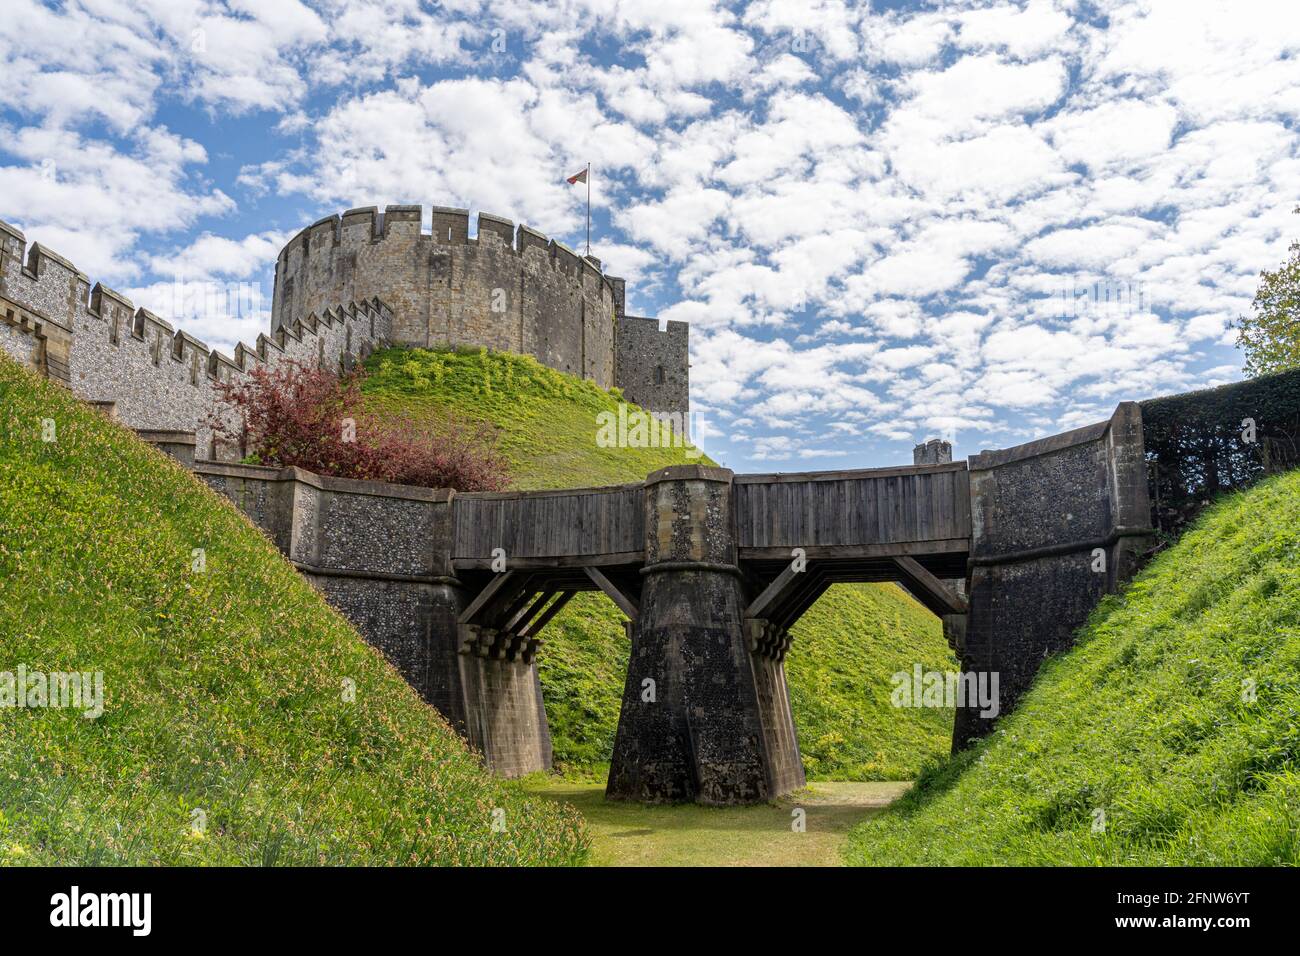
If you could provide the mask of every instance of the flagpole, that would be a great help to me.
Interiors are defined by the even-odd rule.
[[[590,161],[587,164],[587,174],[586,179],[588,188],[587,191],[587,226],[586,249],[586,254],[590,256],[591,209],[590,206],[591,188],[590,165]]]

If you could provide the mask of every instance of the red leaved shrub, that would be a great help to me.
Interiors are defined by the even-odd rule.
[[[295,466],[320,474],[468,491],[502,490],[509,484],[506,460],[495,448],[495,436],[485,423],[474,429],[450,424],[431,435],[407,426],[380,421],[361,412],[360,372],[345,376],[290,361],[270,370],[258,365],[246,379],[216,384],[220,404],[209,422],[218,440],[236,445],[244,456],[254,456],[261,464]]]

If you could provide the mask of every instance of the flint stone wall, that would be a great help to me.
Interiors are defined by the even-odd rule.
[[[1109,421],[1005,450],[985,452],[969,459],[972,535],[969,619],[958,650],[964,671],[998,673],[1000,714],[1009,711],[1028,687],[1045,657],[1067,649],[1099,600],[1131,575],[1151,533],[1140,411],[1135,402],[1122,403]],[[954,732],[954,750],[991,729],[993,718],[978,716],[979,707],[958,708]]]
[[[237,449],[216,447],[208,421],[217,405],[216,383],[245,378],[255,366],[275,367],[290,360],[314,367],[347,367],[390,341],[391,311],[380,301],[333,303],[259,338],[252,348],[241,343],[229,357],[213,349],[102,284],[94,284],[69,261],[35,243],[23,263],[24,235],[13,227],[0,224],[0,318],[15,313],[13,321],[0,321],[0,346],[21,360],[66,383],[77,396],[92,403],[114,403],[117,418],[134,429],[195,432],[199,457],[239,458]]]

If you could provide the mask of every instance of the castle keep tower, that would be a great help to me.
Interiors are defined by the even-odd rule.
[[[661,332],[657,320],[624,315],[624,280],[603,274],[599,259],[582,256],[530,228],[487,213],[479,213],[475,238],[469,238],[469,210],[441,207],[431,209],[431,233],[422,233],[419,205],[359,208],[318,221],[292,238],[277,258],[272,327],[286,327],[337,302],[378,298],[393,310],[393,343],[417,347],[479,346],[530,355],[551,368],[588,379],[605,388],[620,386],[628,400],[653,411],[685,414],[688,409],[688,325],[673,321]]]

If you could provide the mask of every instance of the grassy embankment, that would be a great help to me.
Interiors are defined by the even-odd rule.
[[[1031,691],[989,739],[924,778],[900,803],[853,833],[848,860],[862,864],[1049,865],[1256,865],[1300,863],[1300,474],[1293,471],[1215,504],[1178,542],[1158,556],[1121,595],[1110,597],[1095,611],[1072,650],[1046,663]]]
[[[178,466],[52,384],[42,382],[0,353],[0,672],[103,672],[104,713],[93,720],[72,709],[0,707],[0,862],[11,864],[564,864],[582,862],[589,840],[579,814],[491,778],[453,732],[237,511]],[[53,441],[42,440],[45,420],[53,423]]]

